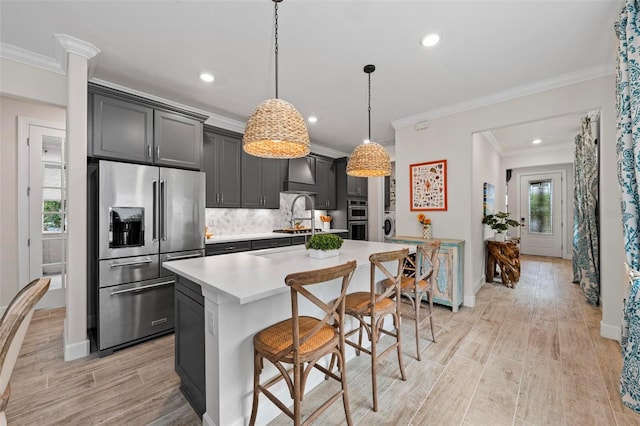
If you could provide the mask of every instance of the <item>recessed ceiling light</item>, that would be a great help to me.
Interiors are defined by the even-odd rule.
[[[311,123],[316,123],[318,121],[317,117],[313,116],[309,116],[308,118],[308,122]]]
[[[532,144],[540,144],[542,142],[541,139],[534,139],[532,142]]]
[[[210,74],[206,73],[202,73],[201,75],[200,73],[200,77],[203,81],[208,82],[213,82],[214,80],[214,76]]]
[[[439,42],[440,38],[440,36],[436,34],[430,34],[421,38],[420,43],[422,46],[427,47],[431,47],[435,45]]]

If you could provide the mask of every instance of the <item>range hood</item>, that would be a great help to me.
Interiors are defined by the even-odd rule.
[[[312,194],[317,193],[316,172],[316,159],[312,157],[302,157],[288,160],[287,176],[284,181],[283,188],[283,192],[288,193],[308,193]]]

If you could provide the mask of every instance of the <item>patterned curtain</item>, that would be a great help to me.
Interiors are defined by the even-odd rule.
[[[582,129],[580,134],[575,137],[574,180],[574,224],[573,247],[573,281],[580,284],[584,294],[590,304],[597,305],[599,301],[600,288],[599,283],[599,240],[597,195],[598,191],[598,164],[597,147],[592,137],[591,122],[587,116],[582,121]]]
[[[621,193],[622,219],[625,249],[628,263],[632,270],[640,271],[640,194],[638,184],[640,173],[640,19],[637,0],[627,0],[615,28],[618,39],[618,48],[616,88],[618,176]],[[632,284],[625,304],[621,344],[623,356],[623,366],[621,374],[621,396],[624,404],[640,414],[640,277],[632,275]]]

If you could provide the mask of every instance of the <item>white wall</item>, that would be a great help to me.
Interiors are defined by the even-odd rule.
[[[419,228],[415,212],[409,211],[409,164],[444,159],[448,159],[448,211],[430,213],[434,227],[434,236],[461,239],[466,241],[465,253],[477,243],[472,242],[472,227],[477,227],[477,218],[469,213],[473,210],[472,183],[472,135],[476,132],[575,112],[601,110],[601,169],[600,194],[602,239],[601,278],[603,309],[601,332],[606,337],[619,338],[624,279],[623,263],[624,259],[619,192],[616,173],[615,126],[615,77],[612,75],[546,91],[451,115],[430,120],[429,128],[418,131],[410,124],[396,130],[397,202],[397,235],[419,235]],[[477,274],[473,269],[473,255],[465,256],[465,297],[474,295],[473,281]]]
[[[0,98],[0,236],[0,299],[0,307],[6,307],[23,283],[18,283],[18,175],[17,171],[18,159],[17,120],[18,116],[33,118],[50,122],[65,123],[66,112],[64,108],[43,104],[42,102],[9,98],[3,94]],[[2,72],[6,71],[3,64]]]
[[[474,133],[472,137],[472,160],[471,209],[469,215],[471,219],[471,239],[467,244],[465,250],[471,261],[473,292],[470,296],[476,292],[485,283],[485,240],[494,235],[489,227],[481,223],[484,216],[483,205],[483,191],[485,182],[495,185],[495,211],[504,211],[505,187],[505,175],[500,166],[500,157],[491,144],[481,133]],[[465,301],[466,306],[471,304],[475,301],[471,298]]]

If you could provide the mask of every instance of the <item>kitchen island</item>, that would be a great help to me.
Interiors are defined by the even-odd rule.
[[[291,302],[289,289],[284,283],[285,276],[292,273],[334,266],[355,259],[358,265],[350,284],[349,292],[368,290],[370,268],[368,257],[373,253],[408,248],[414,252],[415,245],[345,240],[338,257],[322,259],[311,259],[303,245],[176,261],[165,266],[177,275],[176,290],[184,287],[194,301],[197,295],[203,302],[205,312],[199,325],[187,311],[188,322],[180,321],[181,310],[176,299],[176,370],[179,366],[179,356],[192,358],[199,349],[197,344],[186,348],[180,337],[185,334],[204,334],[204,381],[206,410],[203,416],[203,425],[247,425],[251,409],[253,382],[253,336],[257,331],[291,316]],[[266,399],[261,401],[258,412],[258,424],[265,424],[282,412]],[[323,300],[330,300],[338,295],[340,284],[336,281],[334,286],[323,286],[323,292],[318,294]],[[322,315],[314,307],[304,303],[300,308],[303,315]],[[323,375],[318,374],[308,377],[307,391],[323,380]],[[286,386],[281,383],[273,389],[278,397],[286,397]],[[275,376],[275,369],[266,363],[263,378]],[[188,381],[198,382],[202,379],[192,370]],[[196,395],[190,395],[183,389],[190,402]],[[347,359],[354,356],[353,350],[348,350]],[[192,328],[183,330],[181,322]],[[356,325],[347,323],[347,327]]]

